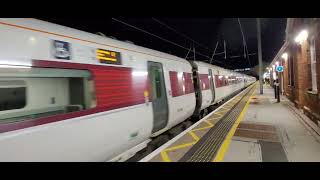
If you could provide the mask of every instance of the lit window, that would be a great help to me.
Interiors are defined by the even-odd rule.
[[[24,81],[0,81],[0,96],[1,94],[0,103],[0,111],[4,111],[16,109],[20,109],[26,106],[26,85]]]
[[[0,72],[0,76],[2,79],[0,82],[0,123],[30,120],[40,118],[79,111],[92,108],[96,106],[94,84],[89,71],[81,70],[53,69],[55,68],[33,68],[24,70],[12,68],[2,68]]]

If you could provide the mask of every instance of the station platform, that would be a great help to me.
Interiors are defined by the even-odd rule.
[[[269,85],[264,85],[264,94],[259,95],[259,83],[257,82],[252,85],[228,101],[199,121],[139,161],[140,162],[276,162],[309,161],[320,161],[320,133],[319,128],[309,123],[310,120],[294,107],[286,97],[281,97],[281,102],[278,104],[274,98],[274,91]]]

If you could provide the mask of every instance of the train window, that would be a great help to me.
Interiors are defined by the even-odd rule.
[[[0,77],[5,80],[0,82],[0,104],[1,108],[0,115],[0,122],[11,122],[29,120],[73,112],[88,109],[96,106],[95,92],[94,85],[90,72],[85,70],[58,69],[48,68],[41,68],[19,69],[12,68],[8,69],[0,69]]]
[[[158,67],[152,66],[150,70],[151,70],[152,87],[153,91],[153,97],[156,98],[160,98],[161,96],[161,73]]]
[[[222,81],[222,77],[224,76],[219,75],[215,75],[216,87],[217,88],[223,86]]]
[[[199,78],[201,83],[201,90],[205,90],[210,89],[210,84],[208,74],[199,74]]]
[[[193,93],[194,91],[193,80],[192,73],[189,73],[183,72],[184,82],[184,86],[185,88],[184,93],[186,94]]]
[[[4,111],[16,109],[20,109],[26,106],[26,91],[25,82],[21,81],[0,81],[0,111]]]

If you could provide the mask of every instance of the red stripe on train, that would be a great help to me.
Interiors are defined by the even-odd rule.
[[[85,64],[62,62],[39,60],[32,60],[32,67],[58,68],[69,69],[88,70],[92,73],[95,84],[96,97],[97,101],[97,106],[94,108],[81,111],[47,117],[17,122],[7,123],[0,123],[0,133],[21,129],[40,125],[64,120],[83,116],[105,111],[141,104],[145,103],[144,91],[149,91],[149,81],[147,75],[137,76],[132,75],[133,69],[125,67],[119,67],[99,65]],[[112,81],[117,78],[117,81]],[[109,88],[102,88],[107,87]]]

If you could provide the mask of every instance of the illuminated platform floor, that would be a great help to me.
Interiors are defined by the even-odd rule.
[[[256,162],[316,162],[320,161],[320,145],[319,128],[312,124],[310,120],[298,110],[293,105],[286,97],[281,97],[281,102],[277,103],[274,97],[274,90],[270,86],[264,85],[264,94],[260,95],[259,85],[256,89],[251,99],[248,110],[245,115],[242,121],[238,127],[227,150],[223,160],[225,162],[249,161]]]
[[[264,86],[264,95],[259,95],[259,84],[255,83],[253,86],[246,89],[214,111],[198,122],[141,160],[140,162],[279,162],[312,161],[320,161],[320,139],[319,135],[320,129],[309,122],[310,120],[295,108],[285,97],[281,97],[281,102],[278,104],[274,98],[274,92],[272,88],[268,86]]]

